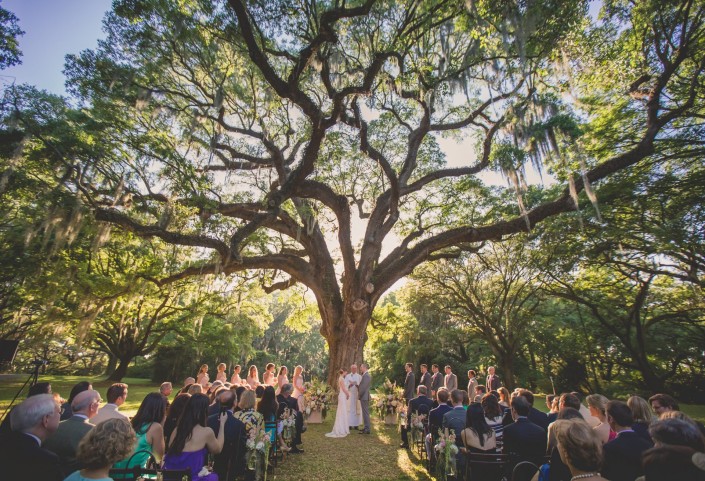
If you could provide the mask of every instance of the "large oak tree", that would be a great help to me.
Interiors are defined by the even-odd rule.
[[[584,188],[593,200],[592,184],[658,153],[658,139],[671,135],[699,114],[703,74],[703,2],[689,0],[639,3],[606,2],[607,14],[601,25],[590,25],[586,2],[549,0],[514,2],[438,0],[375,1],[253,0],[117,0],[105,21],[107,37],[96,50],[68,59],[69,88],[90,106],[90,115],[104,130],[96,156],[65,159],[75,187],[98,220],[178,246],[200,249],[200,256],[157,282],[163,284],[191,276],[258,271],[269,291],[302,282],[316,297],[332,368],[360,360],[371,312],[384,293],[420,264],[475,249],[478,244],[526,230],[550,216],[574,210]],[[549,169],[566,188],[536,202],[523,198],[524,165],[530,161]],[[500,169],[511,181],[520,207],[509,216],[491,207],[498,199],[482,187],[477,174]],[[478,149],[450,165],[438,143],[442,137],[474,140]],[[576,95],[593,94],[579,109],[560,97],[568,84]],[[608,74],[598,81],[575,73],[585,67]],[[617,119],[613,133],[598,124],[601,118]],[[365,227],[359,243],[352,238],[358,223]]]

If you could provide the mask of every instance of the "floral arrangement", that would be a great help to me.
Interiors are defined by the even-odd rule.
[[[434,448],[437,454],[438,461],[436,465],[438,480],[446,481],[448,477],[454,477],[456,474],[456,456],[459,451],[458,447],[456,444],[456,437],[452,429],[446,437],[446,435],[443,430],[439,430],[439,434],[438,441]]]
[[[251,429],[246,444],[247,451],[246,453],[247,469],[255,472],[255,480],[263,479],[266,481],[269,458],[269,453],[271,446],[271,441],[269,433],[268,434],[263,426]]]
[[[304,385],[305,390],[304,395],[304,414],[306,418],[312,413],[310,412],[319,411],[322,413],[322,418],[325,419],[329,404],[334,397],[334,394],[328,384],[322,381],[314,379],[310,382],[306,382]]]
[[[293,440],[295,436],[296,426],[295,428],[296,418],[296,413],[286,408],[280,417],[281,421],[282,429],[282,437],[284,441],[288,447],[292,447]]]
[[[423,438],[424,430],[424,424],[427,416],[425,414],[411,413],[411,436],[413,441]]]
[[[382,418],[390,414],[397,414],[402,415],[405,411],[405,401],[403,395],[403,388],[399,387],[388,379],[386,379],[383,385],[376,390],[375,399],[375,407]]]

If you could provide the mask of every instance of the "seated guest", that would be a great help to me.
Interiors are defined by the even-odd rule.
[[[419,385],[417,388],[417,396],[409,401],[406,418],[406,425],[401,427],[401,436],[402,442],[400,447],[405,448],[409,448],[408,439],[408,431],[410,430],[412,414],[422,414],[428,416],[432,408],[433,402],[430,398],[427,397],[427,388],[423,385]]]
[[[166,399],[166,408],[168,409],[170,405],[169,398],[173,390],[173,387],[171,382],[163,382],[160,386],[160,394],[162,394]]]
[[[593,429],[583,419],[573,419],[571,420],[556,420],[556,428],[557,448],[563,461],[568,467],[573,479],[589,479],[597,481],[608,481],[600,475],[600,467],[602,463],[602,446]],[[550,479],[554,480],[553,466],[551,466]]]
[[[453,408],[448,403],[450,395],[446,388],[440,387],[436,394],[438,406],[432,409],[429,414],[429,433],[426,440],[427,455],[428,454],[431,460],[434,453],[432,448],[435,444],[440,429],[442,428],[443,418],[446,413]]]
[[[693,458],[698,455],[698,451],[686,446],[663,445],[649,449],[643,453],[642,460],[644,472],[644,476],[636,479],[639,481],[661,481],[671,479],[675,477],[680,481],[702,481],[705,477],[705,473],[694,464]]]
[[[497,391],[499,395],[499,403],[501,407],[505,410],[510,410],[510,402],[511,400],[509,391],[506,387],[502,386]]]
[[[92,384],[87,381],[82,381],[73,386],[70,392],[68,400],[61,406],[62,410],[61,419],[63,421],[70,418],[73,414],[71,405],[76,396],[83,391],[92,390]]]
[[[652,447],[651,443],[637,435],[631,428],[633,421],[632,413],[627,404],[621,401],[608,401],[606,409],[608,422],[613,431],[617,432],[617,437],[604,445],[604,465],[601,473],[611,481],[632,481],[643,474],[641,459],[642,453]]]
[[[27,398],[40,394],[52,394],[51,384],[47,382],[39,382],[34,385],[30,387],[28,391]],[[10,413],[5,414],[4,418],[0,424],[0,435],[11,432],[10,420],[11,418],[11,410]]]
[[[98,391],[88,390],[78,393],[72,402],[72,409],[73,413],[72,417],[60,423],[58,428],[54,434],[46,440],[45,447],[59,456],[64,473],[72,473],[81,467],[76,460],[76,454],[78,446],[81,440],[94,426],[90,421],[96,414],[101,401]]]
[[[603,444],[615,438],[616,434],[610,428],[606,418],[606,412],[605,410],[608,399],[600,394],[593,394],[586,397],[586,402],[591,415],[599,419],[601,423],[594,427],[593,427],[598,435],[598,437]]]
[[[557,419],[558,412],[559,410],[557,402],[554,408],[554,401],[558,396],[554,394],[550,394],[546,396],[546,405],[549,410],[547,417],[549,424],[553,422]]]
[[[674,419],[678,419],[686,421],[696,426],[699,430],[702,435],[705,436],[705,426],[701,423],[693,419],[686,414],[681,411],[672,410],[663,413],[660,417],[659,420]]]
[[[294,389],[294,385],[290,383],[286,383],[281,386],[280,394],[276,397],[280,405],[279,416],[280,417],[284,406],[288,407],[290,411],[295,414],[295,433],[291,450],[292,453],[303,452],[303,449],[298,447],[302,442],[301,437],[304,427],[303,413],[299,409],[298,399],[293,397]]]
[[[674,411],[679,411],[679,406],[677,402],[674,398],[669,395],[665,394],[655,394],[648,399],[649,403],[655,415],[659,417],[665,412],[673,410]]]
[[[632,396],[628,398],[627,403],[633,414],[634,421],[632,428],[635,432],[646,440],[651,441],[651,439],[648,431],[650,426],[657,420],[652,411],[647,401],[641,397],[637,396]]]
[[[583,397],[581,393],[575,391],[570,393],[578,399],[579,406],[579,410],[584,419],[590,426],[594,428],[600,423],[599,419],[591,415],[589,409],[582,403]]]
[[[697,426],[694,422],[676,418],[671,418],[658,421],[651,426],[649,431],[656,447],[667,445],[682,446],[686,446],[700,452],[705,452],[705,441]]]
[[[40,394],[30,397],[14,407],[9,415],[10,419],[11,429],[0,436],[0,465],[2,469],[3,479],[14,480],[32,480],[61,481],[64,477],[61,470],[59,457],[54,453],[42,447],[43,442],[56,431],[59,425],[61,408],[51,394]]]
[[[534,403],[534,397],[533,393],[529,390],[525,389],[520,389],[518,395],[524,397],[530,405],[530,409],[528,417],[530,421],[546,430],[548,426],[548,419],[546,414],[533,407]]]
[[[187,393],[191,395],[200,394],[204,393],[204,389],[203,388],[200,384],[196,383],[192,384],[188,387]]]
[[[481,405],[483,409],[485,420],[489,427],[494,431],[496,440],[498,447],[501,447],[503,435],[504,426],[502,423],[503,414],[498,399],[491,394],[486,394],[481,401]]]
[[[463,393],[467,394],[467,391],[455,389],[451,393],[451,399],[453,406],[443,417],[442,427],[447,437],[452,432],[455,436],[455,440],[458,447],[462,447],[461,433],[465,427],[467,414],[463,405]],[[465,456],[459,450],[456,456],[456,463],[459,474],[464,472]]]
[[[82,469],[71,474],[63,481],[110,480],[109,471],[115,462],[128,456],[133,450],[135,443],[135,435],[127,420],[120,418],[112,418],[102,422],[82,438],[77,450],[77,459]]]
[[[548,447],[547,454],[551,457],[549,458],[550,470],[550,481],[570,481],[572,477],[571,473],[568,467],[562,460],[559,452],[556,446],[556,422],[549,424],[548,437]],[[570,420],[574,419],[583,420],[582,416],[578,410],[570,407],[566,407],[558,413],[557,420]]]
[[[482,397],[486,394],[487,394],[487,390],[485,386],[483,385],[477,385],[475,389],[475,398],[470,401],[475,402],[481,402]]]
[[[273,386],[269,385],[264,388],[263,394],[257,405],[257,410],[263,417],[265,424],[265,431],[269,434],[271,443],[274,444],[280,436],[278,417],[279,407],[276,398],[275,390]],[[280,438],[279,441],[279,446],[282,446],[283,442]]]
[[[91,423],[95,425],[108,419],[121,419],[129,421],[129,418],[124,414],[118,411],[119,407],[125,403],[128,393],[128,385],[123,383],[115,383],[109,387],[106,393],[107,403],[99,409],[95,416],[91,419]]]
[[[136,437],[135,449],[129,455],[115,463],[114,468],[119,469],[128,469],[137,466],[146,467],[151,452],[157,462],[161,462],[165,449],[164,431],[162,425],[166,415],[166,397],[160,393],[154,392],[147,395],[143,400],[137,412],[130,422]]]
[[[216,454],[221,453],[224,443],[224,426],[228,416],[224,413],[219,415],[219,427],[217,436],[206,424],[209,401],[207,396],[203,394],[195,394],[189,399],[179,420],[176,428],[172,434],[164,459],[164,468],[177,470],[184,469],[190,469],[193,479],[204,481],[217,481],[218,477],[212,473],[202,477],[197,476],[207,461],[207,453]]]
[[[167,411],[166,417],[164,423],[164,436],[166,444],[168,444],[171,435],[176,427],[179,418],[189,400],[191,395],[187,393],[180,393],[175,399]]]
[[[497,445],[495,431],[487,424],[484,410],[481,405],[476,403],[468,407],[466,418],[466,426],[461,433],[463,448],[466,452],[486,453],[491,452],[496,452]]]
[[[537,465],[543,464],[544,449],[546,445],[546,433],[545,429],[531,422],[528,418],[531,407],[529,403],[524,396],[516,396],[511,403],[511,411],[514,423],[504,427],[503,438],[503,452],[511,457],[506,466],[510,473],[516,463],[523,461],[530,461]]]
[[[238,400],[242,399],[243,392],[249,389],[245,386],[241,385],[236,387],[235,387],[234,391]],[[239,403],[236,403],[233,409],[234,414],[240,410],[239,405]]]
[[[220,402],[219,398],[221,394],[228,390],[224,387],[220,386],[214,391],[211,402],[208,409],[208,416],[216,414],[220,411]]]
[[[251,390],[247,390],[243,392],[238,404],[240,410],[234,413],[235,417],[245,425],[246,430],[246,434],[249,438],[250,431],[253,429],[260,429],[264,424],[264,419],[260,413],[255,410],[256,399],[255,392]]]
[[[245,472],[245,459],[246,441],[245,426],[240,420],[236,419],[233,413],[233,409],[237,399],[235,391],[227,390],[220,395],[220,412],[225,412],[227,416],[224,429],[224,446],[222,451],[213,457],[214,462],[213,469],[218,476],[220,481],[232,481],[238,476]],[[214,414],[208,417],[207,423],[214,433],[218,432],[219,426],[219,414]]]

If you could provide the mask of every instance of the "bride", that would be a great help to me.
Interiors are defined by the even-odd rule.
[[[344,378],[347,372],[345,369],[340,369],[338,373],[339,374],[338,383],[339,392],[338,397],[338,402],[334,426],[332,432],[326,434],[327,437],[331,437],[338,438],[347,436],[349,432],[347,401],[349,400],[350,394],[346,388]]]

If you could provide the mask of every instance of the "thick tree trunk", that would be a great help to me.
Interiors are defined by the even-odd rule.
[[[119,364],[115,370],[108,378],[109,381],[119,382],[126,376],[128,367],[132,357],[121,357],[119,360]]]
[[[497,373],[503,381],[503,386],[507,387],[510,391],[514,389],[514,370],[513,363],[514,365],[513,353],[503,353],[503,355],[498,359],[499,363],[499,369],[501,369],[501,372]]]
[[[346,317],[342,323],[338,324],[337,329],[326,337],[329,349],[329,355],[327,381],[331,386],[335,387],[339,369],[344,368],[349,369],[351,364],[363,362],[363,350],[366,339],[366,328],[370,319],[362,319],[358,318],[351,322],[350,318]]]
[[[114,372],[117,366],[117,361],[118,361],[117,357],[111,354],[109,354],[109,358],[107,367],[106,368],[105,373],[107,376],[111,376]]]

